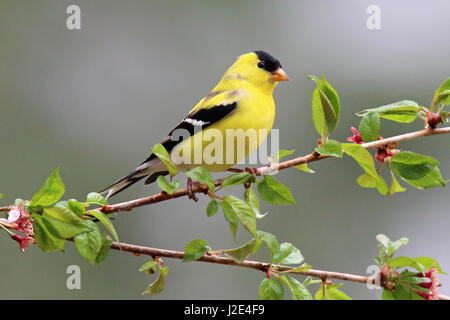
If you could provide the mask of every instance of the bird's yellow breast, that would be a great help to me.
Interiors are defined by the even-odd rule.
[[[237,92],[238,93],[236,110],[226,117],[180,143],[172,152],[172,158],[178,166],[181,171],[185,171],[201,164],[210,171],[224,171],[236,164],[258,148],[265,139],[272,128],[275,115],[275,107],[272,95],[243,84]],[[236,95],[236,89],[232,92]]]

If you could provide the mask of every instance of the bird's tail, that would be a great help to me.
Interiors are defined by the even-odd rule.
[[[106,199],[107,199],[120,192],[139,181],[144,178],[148,177],[145,182],[145,185],[153,183],[157,180],[158,176],[162,175],[164,176],[170,173],[167,171],[149,171],[147,166],[142,166],[142,165],[124,177],[116,181],[116,182],[100,191],[100,193],[104,193],[108,192]],[[158,168],[154,168],[153,170],[158,170]]]
[[[107,199],[120,192],[137,182],[146,177],[147,176],[141,172],[143,171],[137,170],[130,172],[129,174],[118,180],[116,182],[100,191],[101,194],[108,192],[106,199]]]

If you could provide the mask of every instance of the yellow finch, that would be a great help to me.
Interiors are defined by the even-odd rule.
[[[257,149],[267,136],[272,127],[275,115],[275,106],[273,98],[273,91],[279,81],[289,81],[278,60],[264,51],[255,51],[240,56],[236,61],[226,72],[215,88],[196,105],[177,127],[175,127],[161,143],[171,155],[179,170],[186,171],[201,164],[210,171],[225,171]],[[112,196],[147,176],[146,184],[154,182],[159,175],[167,175],[168,171],[164,163],[155,155],[151,154],[146,160],[130,173],[102,191],[108,193],[107,198]],[[244,145],[235,142],[251,129],[257,133],[256,137],[251,141],[245,140]],[[198,158],[198,154],[203,155],[206,151],[210,151],[210,159]],[[216,142],[214,150],[209,150],[212,142]],[[234,131],[235,136],[230,135]]]

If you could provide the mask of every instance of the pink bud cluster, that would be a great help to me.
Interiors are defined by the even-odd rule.
[[[13,206],[8,212],[8,219],[0,219],[4,221],[3,222],[8,224],[13,229],[23,233],[26,236],[22,236],[17,234],[12,234],[11,238],[19,243],[20,249],[24,252],[30,244],[34,243],[34,232],[33,223],[30,219],[30,215],[24,207],[24,203],[22,200],[17,206]]]
[[[387,145],[376,149],[375,158],[378,162],[379,162],[383,163],[387,161],[400,151],[396,149],[395,150],[396,145]],[[347,141],[351,141],[357,144],[363,144],[364,142],[359,132],[356,128],[352,127],[350,128],[353,133],[353,136],[346,139]],[[378,140],[380,140],[384,138],[382,136],[378,136]]]
[[[420,273],[416,274],[417,277],[421,277],[428,281],[425,281],[418,284],[423,288],[428,289],[428,292],[423,291],[419,291],[418,294],[426,300],[437,300],[438,298],[438,294],[439,294],[437,289],[439,285],[438,278],[437,279],[438,270],[434,268],[431,267],[430,270],[425,271],[424,273]]]

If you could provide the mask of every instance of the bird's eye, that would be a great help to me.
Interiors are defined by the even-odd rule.
[[[258,65],[259,68],[264,68],[265,67],[265,63],[263,62],[259,62]]]

